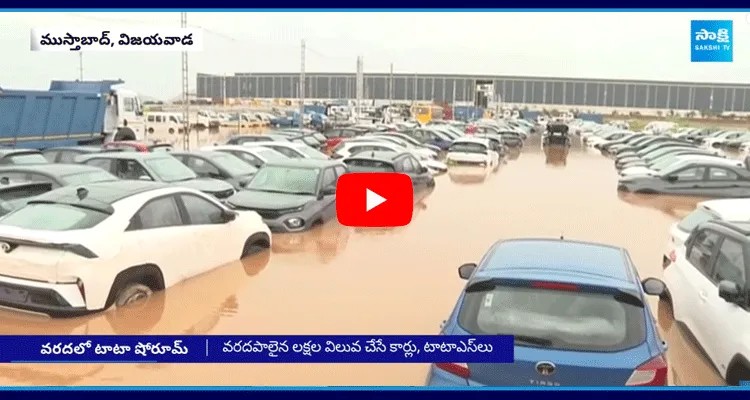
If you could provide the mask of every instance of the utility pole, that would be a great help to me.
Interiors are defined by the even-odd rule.
[[[299,113],[299,127],[301,134],[304,128],[304,114],[305,92],[305,85],[306,81],[305,66],[306,46],[304,38],[301,42],[301,64],[300,79],[299,100],[300,104]]]
[[[82,81],[83,81],[84,74],[83,59],[83,53],[81,52],[79,52],[79,80]]]
[[[188,55],[187,51],[183,51],[181,55],[181,67],[183,114],[183,146],[185,150],[190,150],[190,106],[188,72]],[[187,12],[180,12],[181,20],[181,28],[187,28]]]
[[[388,102],[389,107],[391,107],[393,98],[394,76],[393,78],[393,63],[391,63],[390,66],[389,87],[388,94],[389,92],[389,104]]]
[[[223,81],[222,79],[223,86],[222,90],[223,98],[223,106],[226,107],[227,103],[227,79],[226,72],[223,76]]]
[[[355,119],[358,123],[360,118],[361,112],[361,104],[363,97],[364,93],[364,82],[363,61],[363,57],[358,55],[357,60],[356,85],[356,103],[355,110],[356,114]]]
[[[456,81],[454,77],[453,81],[452,100],[451,107],[452,105],[453,120],[456,120]]]

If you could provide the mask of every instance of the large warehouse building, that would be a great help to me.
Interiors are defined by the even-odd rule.
[[[393,74],[382,74],[364,73],[364,99],[389,99],[392,84],[392,100],[449,102],[456,101],[473,101],[477,86],[481,84],[493,84],[495,93],[503,103],[564,105],[580,107],[641,108],[726,112],[750,112],[750,85],[653,81],[595,80],[509,76],[478,76],[411,74]],[[238,73],[232,76],[211,75],[198,73],[196,91],[198,97],[219,99],[226,98],[298,98],[299,73]],[[355,98],[356,88],[356,76],[352,73],[306,73],[306,99],[348,99]]]

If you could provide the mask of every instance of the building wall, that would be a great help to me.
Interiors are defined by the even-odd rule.
[[[550,78],[482,76],[478,77],[395,74],[393,80],[393,100],[472,101],[476,80],[493,80],[495,91],[505,103],[566,105],[579,107],[644,108],[690,110],[710,110],[714,112],[750,112],[750,85],[712,84],[700,84],[681,82],[664,82],[560,79]],[[198,97],[226,98],[298,98],[299,74],[265,74],[239,74],[232,76],[219,76],[198,74],[196,90]],[[306,98],[329,99],[355,98],[355,74],[327,74],[311,73],[306,76]],[[389,99],[389,74],[365,74],[364,98],[369,99]]]

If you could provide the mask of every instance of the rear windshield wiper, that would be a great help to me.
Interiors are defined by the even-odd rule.
[[[549,347],[554,343],[551,339],[540,337],[525,335],[514,335],[514,341],[531,344],[544,347]]]

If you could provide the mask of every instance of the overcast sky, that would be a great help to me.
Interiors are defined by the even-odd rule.
[[[750,25],[746,13],[439,13],[251,13],[188,13],[188,25],[204,28],[204,51],[190,54],[190,87],[194,90],[196,72],[231,75],[236,72],[298,72],[300,68],[300,41],[305,38],[308,48],[306,63],[308,72],[355,72],[357,55],[364,56],[365,72],[387,72],[392,61],[396,73],[438,73],[507,75],[750,83]],[[96,29],[180,27],[179,12],[146,13],[3,13],[0,17],[3,33],[0,37],[0,87],[11,88],[46,89],[51,79],[76,79],[78,75],[78,53],[32,53],[29,48],[30,28],[82,27]],[[124,53],[89,53],[84,55],[84,79],[124,79],[128,87],[146,96],[169,100],[181,92],[181,53],[128,52]],[[734,63],[690,63],[690,23],[691,19],[730,19],[734,21]]]

